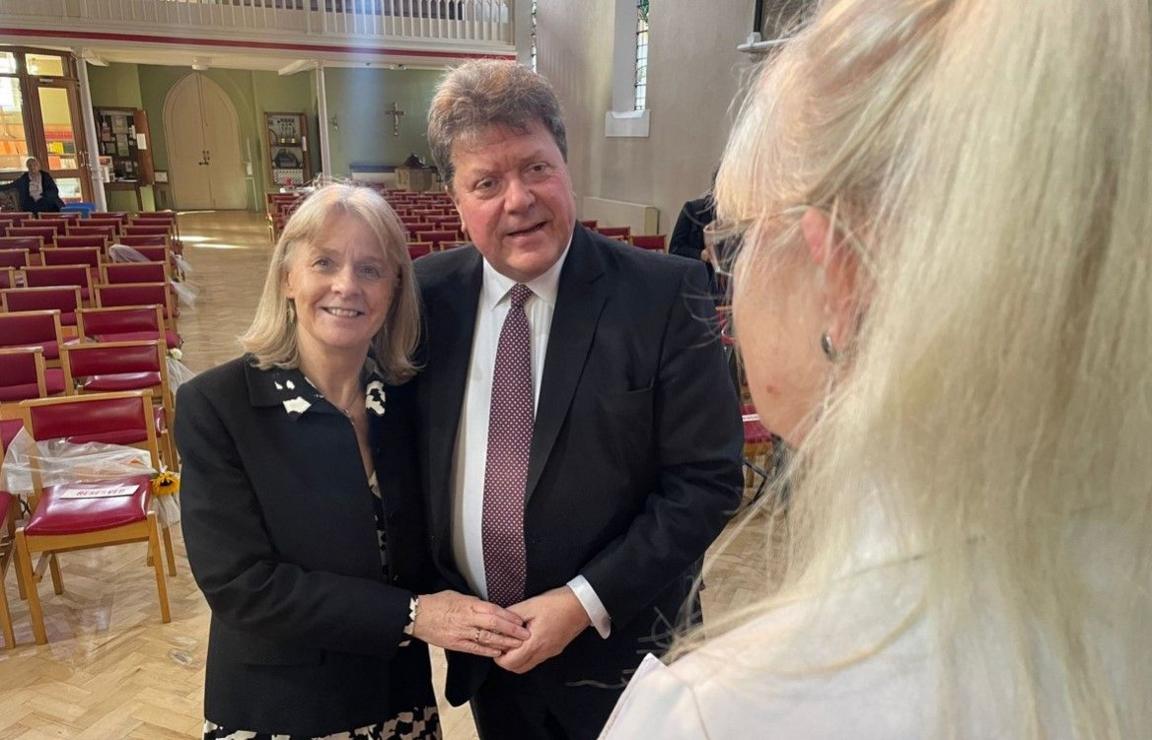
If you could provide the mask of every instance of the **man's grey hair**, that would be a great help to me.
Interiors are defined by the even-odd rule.
[[[563,157],[567,161],[566,131],[557,97],[550,83],[542,76],[515,62],[490,60],[474,60],[457,67],[445,75],[438,87],[429,110],[427,137],[442,179],[451,191],[455,171],[451,158],[452,150],[456,141],[469,138],[492,126],[502,126],[525,132],[533,122],[540,122],[552,136]]]

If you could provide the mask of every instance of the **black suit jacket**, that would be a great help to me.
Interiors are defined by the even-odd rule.
[[[427,560],[412,437],[410,391],[388,387],[385,415],[371,418],[376,469],[384,503],[392,584],[383,575],[372,501],[352,426],[341,412],[320,398],[298,370],[258,370],[243,357],[201,374],[178,389],[175,432],[182,459],[182,525],[192,571],[212,610],[205,692],[205,717],[227,728],[315,737],[388,720],[390,683],[431,681],[425,646],[400,649],[412,592],[426,584]],[[303,414],[289,416],[283,402],[296,396],[306,397],[313,403]]]
[[[737,402],[711,320],[714,315],[703,265],[606,240],[577,225],[561,276],[541,385],[529,464],[525,510],[528,596],[561,586],[579,573],[587,579],[612,617],[611,636],[605,640],[588,628],[561,654],[529,673],[547,688],[599,685],[618,693],[645,652],[659,652],[683,609],[702,556],[740,502],[742,431]],[[426,366],[418,382],[420,452],[434,562],[443,578],[456,590],[469,591],[452,554],[451,468],[482,278],[482,258],[474,248],[461,248],[420,258],[415,264],[425,309]],[[493,665],[491,661],[450,654],[447,696],[456,705],[470,698]]]

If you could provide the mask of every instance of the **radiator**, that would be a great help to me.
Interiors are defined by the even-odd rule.
[[[585,196],[582,201],[582,211],[581,220],[597,220],[599,226],[629,226],[633,235],[652,235],[659,234],[659,209],[653,206]]]

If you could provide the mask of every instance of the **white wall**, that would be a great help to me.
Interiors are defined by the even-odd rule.
[[[562,2],[540,2],[538,13],[538,70],[552,81],[563,104],[568,131],[570,165],[578,204],[584,195],[654,205],[660,210],[660,233],[670,233],[682,203],[706,190],[725,143],[733,117],[732,102],[755,59],[735,50],[751,31],[755,0],[657,0],[651,10],[647,106],[651,112],[649,138],[605,138],[603,121],[611,103],[613,0],[566,0]]]

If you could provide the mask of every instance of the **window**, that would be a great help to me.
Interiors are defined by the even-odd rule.
[[[649,24],[649,0],[636,0],[636,42],[634,92],[634,109],[638,111],[645,110],[646,106]]]
[[[65,64],[63,58],[59,56],[42,54],[28,53],[25,58],[27,69],[27,74],[35,76],[52,76],[61,77],[66,75]]]

